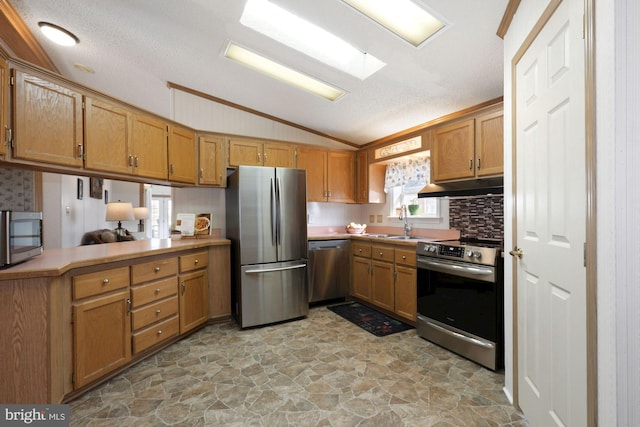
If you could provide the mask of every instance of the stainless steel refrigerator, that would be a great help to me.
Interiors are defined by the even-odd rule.
[[[303,317],[308,315],[306,195],[306,171],[299,169],[247,166],[240,166],[228,179],[226,194],[226,221],[227,237],[232,243],[232,279],[233,283],[232,300],[234,316],[242,328],[250,327]]]

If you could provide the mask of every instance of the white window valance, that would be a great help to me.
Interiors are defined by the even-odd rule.
[[[390,188],[394,187],[403,186],[404,193],[413,193],[417,192],[429,183],[430,171],[430,158],[428,154],[413,156],[387,163],[385,178],[385,191]]]

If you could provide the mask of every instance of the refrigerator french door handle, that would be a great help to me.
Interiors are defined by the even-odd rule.
[[[285,271],[290,270],[302,268],[304,268],[308,265],[304,264],[301,264],[297,265],[291,266],[272,268],[267,268],[251,270],[244,271],[248,274],[262,273],[269,272]]]
[[[276,191],[273,177],[270,181],[271,185],[270,191],[271,189],[271,229],[272,245],[277,245],[277,202]]]
[[[282,237],[281,210],[282,206],[281,205],[281,192],[280,179],[276,177],[276,191],[275,189],[277,205],[276,206],[276,227],[277,245],[282,245]]]

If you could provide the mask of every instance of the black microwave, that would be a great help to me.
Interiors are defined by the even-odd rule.
[[[43,247],[42,220],[42,212],[24,212],[4,210],[0,212],[0,268],[5,268],[27,260],[42,253]]]

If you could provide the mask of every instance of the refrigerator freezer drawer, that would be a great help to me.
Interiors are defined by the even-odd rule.
[[[272,263],[259,265],[246,265],[241,268],[240,296],[237,309],[237,318],[242,328],[256,326],[298,318],[308,315],[308,294],[306,278],[307,274],[307,260],[300,261]]]

